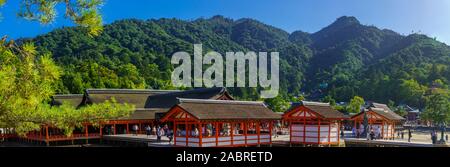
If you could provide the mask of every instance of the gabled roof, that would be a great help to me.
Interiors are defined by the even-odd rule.
[[[271,110],[265,106],[264,102],[243,101],[223,100],[185,99],[181,98],[177,100],[180,102],[175,106],[164,116],[163,120],[169,119],[169,117],[173,116],[173,113],[177,107],[188,113],[198,120],[267,120],[280,119],[281,117],[280,115],[275,113]]]
[[[379,103],[375,103],[374,101],[366,110],[366,111],[373,112],[389,120],[394,121],[400,121],[405,119],[394,112],[385,104]],[[365,112],[361,112],[356,115],[355,115],[351,118],[355,118],[359,116]]]
[[[167,93],[175,92],[179,92],[179,90],[161,90],[139,89],[135,89],[137,90],[131,89],[87,89],[86,92],[86,102],[84,102],[88,104],[97,103],[101,103],[106,101],[107,100],[112,100],[113,97],[118,103],[126,103],[130,104],[135,105],[136,108],[146,108],[150,96]]]
[[[386,110],[385,108],[376,108],[372,107],[368,109],[370,110],[368,111],[371,111],[377,113],[377,114],[382,116],[386,118],[386,119],[398,121],[403,120],[405,119],[394,112],[390,110]]]
[[[329,119],[333,119],[348,118],[344,114],[336,110],[328,103],[313,102],[307,101],[303,101],[298,103],[293,103],[292,106],[286,113],[291,111],[301,106],[303,106],[318,114],[319,114],[320,117]]]
[[[53,105],[58,106],[64,104],[62,103],[67,103],[71,105],[76,108],[80,106],[82,103],[84,96],[83,94],[68,94],[64,95],[56,95],[52,96],[52,100],[51,105]]]
[[[145,108],[166,108],[168,109],[175,105],[178,101],[177,98],[203,99],[208,99],[219,100],[217,99],[233,100],[233,97],[229,94],[225,88],[221,87],[215,87],[213,88],[202,88],[183,91],[166,93],[167,94],[162,94],[156,95],[149,97],[149,101],[146,105]]]

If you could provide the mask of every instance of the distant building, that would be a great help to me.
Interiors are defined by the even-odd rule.
[[[421,124],[420,118],[420,114],[421,114],[420,110],[418,109],[413,108],[407,105],[404,106],[406,113],[407,111],[406,119],[406,123],[412,125],[416,125]]]

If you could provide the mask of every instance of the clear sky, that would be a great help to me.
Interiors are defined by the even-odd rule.
[[[236,19],[245,17],[259,20],[263,22],[283,29],[289,32],[300,30],[313,33],[333,22],[337,18],[344,15],[357,17],[362,24],[370,25],[390,29],[405,35],[415,32],[420,32],[435,38],[450,45],[450,0],[444,0],[324,0],[105,0],[105,4],[101,8],[105,23],[110,23],[120,19],[131,18],[147,19],[156,18],[177,18],[191,20],[201,17],[207,18],[216,15],[220,15]],[[40,34],[45,33],[62,26],[74,26],[71,22],[63,17],[64,10],[61,5],[58,18],[52,25],[42,25],[19,18],[15,15],[19,9],[19,0],[8,0],[7,4],[0,10],[3,17],[0,23],[0,36],[7,35],[12,38],[27,37],[33,37]]]

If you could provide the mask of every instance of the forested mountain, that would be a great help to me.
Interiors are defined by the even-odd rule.
[[[420,107],[423,103],[420,99],[430,87],[438,87],[447,89],[450,81],[450,47],[425,35],[415,34],[404,36],[390,30],[383,30],[373,26],[362,25],[355,17],[339,17],[334,23],[313,34],[300,31],[289,33],[283,30],[252,19],[233,20],[222,16],[217,16],[207,19],[203,18],[191,21],[177,20],[179,19],[124,20],[105,25],[103,34],[92,39],[78,28],[63,28],[31,39],[38,47],[39,51],[50,52],[56,61],[65,70],[59,89],[60,93],[80,93],[86,88],[140,88],[171,89],[170,74],[174,67],[169,63],[173,52],[186,51],[192,52],[193,44],[202,43],[204,51],[213,50],[223,54],[228,51],[280,51],[280,84],[283,97],[305,94],[309,99],[319,99],[329,95],[339,101],[346,101],[357,94],[368,100],[374,100],[382,102],[393,101]],[[234,96],[246,99],[259,98],[257,89],[231,89]]]

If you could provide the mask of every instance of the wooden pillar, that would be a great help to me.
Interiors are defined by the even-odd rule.
[[[382,122],[382,126],[381,135],[382,140],[383,139],[385,138],[384,134],[385,136],[384,129],[385,124],[383,120]]]
[[[184,124],[186,125],[185,128],[186,129],[185,132],[186,130],[185,135],[186,140],[185,143],[187,148],[188,144],[188,140],[190,129],[187,122]]]
[[[393,141],[394,139],[394,137],[393,137],[395,133],[395,122],[394,122],[392,127],[391,138]]]
[[[85,134],[86,140],[86,144],[88,144],[88,140],[89,136],[88,131],[88,125],[85,125]]]
[[[47,124],[45,128],[46,134],[46,136],[45,141],[47,146],[49,146],[49,133],[48,126]]]
[[[39,133],[39,138],[41,141],[42,137],[42,133],[43,129],[41,125]]]
[[[186,113],[184,114],[185,120],[185,135],[186,139],[185,144],[186,142],[186,148],[188,145],[188,138],[189,132],[190,130],[188,126],[187,119],[188,118]]]
[[[320,139],[321,137],[320,138],[321,134],[321,127],[320,129],[321,122],[319,118],[318,123],[318,144],[320,144]]]
[[[174,140],[174,144],[172,145],[176,145],[176,140],[178,133],[177,129],[177,125],[176,121],[173,121],[173,127],[174,125],[173,129],[174,127],[173,131],[174,133],[173,134]]]
[[[256,122],[256,126],[257,124],[256,129],[257,137],[258,141],[257,139],[258,142],[257,143],[259,148],[260,144],[260,134],[261,126],[261,122]]]
[[[243,125],[244,123],[244,132],[245,142],[245,146],[247,146],[247,140],[248,132],[247,134],[248,126],[248,122],[244,122]]]
[[[233,147],[234,143],[234,125],[233,127],[234,122],[232,123],[230,123],[230,128],[231,134],[230,132],[231,144]]]
[[[129,134],[129,123],[127,121],[126,126],[126,134]]]
[[[337,136],[338,134],[337,138],[338,146],[340,143],[340,134],[341,126],[342,126],[340,121],[336,122],[338,123],[338,127],[337,131],[338,129],[338,133]]]
[[[303,120],[303,144],[306,144],[306,111],[302,112],[304,113]]]
[[[143,123],[139,122],[139,129],[138,133],[141,134],[142,134],[142,124]]]
[[[293,125],[292,120],[289,120],[288,124],[289,122],[289,132],[290,140],[290,144],[292,144],[292,127]]]
[[[270,133],[269,137],[270,136],[269,141],[270,147],[272,144],[272,134],[273,130],[272,132],[273,126],[273,121],[270,121],[269,124],[269,135]],[[277,133],[276,130],[275,133]]]
[[[200,123],[198,124],[199,130],[199,144],[198,142],[200,148],[201,146],[202,148],[202,134],[203,130],[202,123]]]
[[[329,124],[328,128],[329,126],[328,133],[328,142],[330,145],[331,141],[331,122],[330,120]],[[340,128],[339,126],[338,129]],[[339,132],[338,135],[339,137]]]
[[[216,140],[216,146],[218,146],[219,131],[219,123],[216,122],[215,124],[216,130],[215,136]]]
[[[117,133],[116,123],[115,125],[114,123],[113,127],[114,131],[113,134],[116,135]]]

